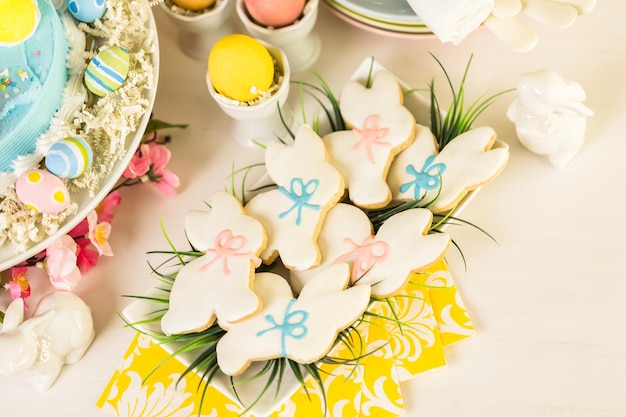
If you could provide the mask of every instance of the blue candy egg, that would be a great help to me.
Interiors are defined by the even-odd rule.
[[[106,10],[105,0],[66,0],[67,5],[70,12],[77,20],[87,23],[91,23],[103,16]]]
[[[89,145],[81,137],[68,137],[54,143],[48,150],[45,161],[46,169],[53,174],[61,178],[75,178],[83,174],[90,166],[93,159],[93,154]]]
[[[118,89],[124,82],[128,74],[130,64],[129,53],[125,49],[118,46],[113,46],[99,52],[89,63],[85,72],[85,83],[88,89],[96,95],[102,97],[109,93]]]

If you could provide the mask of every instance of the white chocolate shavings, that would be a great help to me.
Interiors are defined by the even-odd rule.
[[[150,106],[150,101],[146,96],[146,92],[155,88],[156,82],[152,56],[156,49],[156,32],[150,23],[151,16],[150,3],[144,0],[106,0],[107,10],[103,18],[90,25],[79,23],[77,28],[86,35],[97,38],[98,51],[80,52],[83,60],[82,69],[86,67],[87,61],[101,50],[114,45],[120,46],[129,52],[130,66],[128,76],[122,87],[104,97],[96,98],[93,104],[79,104],[74,101],[69,108],[57,113],[51,122],[50,139],[41,145],[47,149],[53,142],[65,136],[80,135],[91,145],[94,157],[91,168],[83,175],[75,179],[65,181],[71,196],[86,190],[93,197],[104,181],[108,179],[115,164],[126,155],[126,138],[136,131],[144,114]],[[56,232],[61,224],[77,212],[79,206],[74,202],[64,211],[54,215],[38,213],[30,210],[17,199],[13,186],[8,186],[0,194],[0,245],[12,244],[17,252],[22,252]],[[73,97],[76,90],[82,86],[82,70],[78,80],[70,80],[64,94]],[[72,65],[76,68],[76,59],[72,57]]]

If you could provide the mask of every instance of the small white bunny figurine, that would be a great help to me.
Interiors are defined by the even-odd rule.
[[[8,306],[0,335],[0,377],[6,377],[28,372],[33,376],[33,382],[36,390],[46,390],[54,383],[63,365],[75,363],[81,358],[92,342],[94,335],[93,322],[90,309],[79,296],[67,292],[56,291],[43,297],[35,309],[32,317],[24,321],[24,301],[19,297]]]
[[[561,168],[568,164],[582,147],[585,139],[586,117],[592,116],[594,112],[582,103],[586,97],[585,92],[579,84],[565,80],[553,71],[545,70],[523,74],[519,78],[517,86],[518,97],[509,107],[507,111],[507,117],[515,124],[517,136],[521,144],[536,154],[547,155],[553,166]]]

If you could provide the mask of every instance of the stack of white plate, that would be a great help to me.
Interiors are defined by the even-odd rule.
[[[406,0],[326,0],[326,3],[341,17],[343,17],[349,22],[368,29],[378,29],[386,32],[400,34],[423,34],[432,33],[429,29],[413,11]]]

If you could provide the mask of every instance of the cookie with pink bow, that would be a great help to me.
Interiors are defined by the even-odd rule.
[[[161,329],[167,335],[188,333],[201,331],[211,326],[217,318],[220,322],[236,322],[256,313],[262,308],[261,300],[252,289],[255,269],[261,262],[259,256],[266,244],[266,234],[260,222],[246,214],[240,202],[235,197],[225,192],[219,191],[213,194],[209,211],[191,211],[186,215],[185,228],[188,239],[195,249],[205,253],[204,255],[190,261],[181,268],[174,281],[169,298],[169,307],[161,321]]]
[[[318,240],[323,259],[319,267],[306,271],[290,271],[290,282],[296,291],[306,286],[310,279],[322,270],[337,263],[348,263],[351,268],[351,281],[357,285],[366,284],[372,287],[372,296],[378,298],[388,297],[397,294],[404,288],[412,274],[428,267],[443,257],[450,243],[450,237],[445,233],[428,234],[432,221],[432,213],[426,209],[410,209],[394,215],[385,222],[374,235],[372,223],[363,211],[352,205],[340,203],[330,210],[323,224]]]
[[[235,324],[229,324],[227,333],[218,341],[216,349],[218,365],[226,375],[238,375],[245,371],[252,362],[277,358],[288,358],[301,364],[313,363],[325,356],[333,346],[339,333],[351,325],[362,316],[370,301],[370,286],[353,286],[348,288],[349,276],[349,267],[345,264],[337,264],[319,272],[304,287],[297,298],[293,297],[291,288],[284,278],[274,273],[258,273],[255,279],[255,287],[263,301],[263,310],[258,314]]]
[[[320,261],[319,249],[316,242],[323,220],[328,210],[338,202],[344,191],[344,180],[338,170],[329,163],[327,150],[321,138],[306,124],[298,129],[293,144],[289,145],[277,140],[269,145],[265,152],[265,159],[267,172],[278,188],[258,194],[245,205],[247,213],[260,221],[268,235],[267,245],[261,256],[264,263],[271,263],[279,256],[284,265],[291,269],[306,269],[316,266]]]
[[[371,86],[366,86],[354,80],[347,83],[341,91],[339,103],[342,116],[346,124],[352,130],[336,131],[324,136],[323,140],[329,151],[331,163],[336,166],[344,177],[350,200],[357,206],[368,209],[385,207],[391,200],[391,192],[386,182],[387,173],[394,156],[409,145],[414,137],[415,119],[411,112],[403,106],[403,96],[399,83],[391,73],[385,70],[379,70],[374,76]]]

